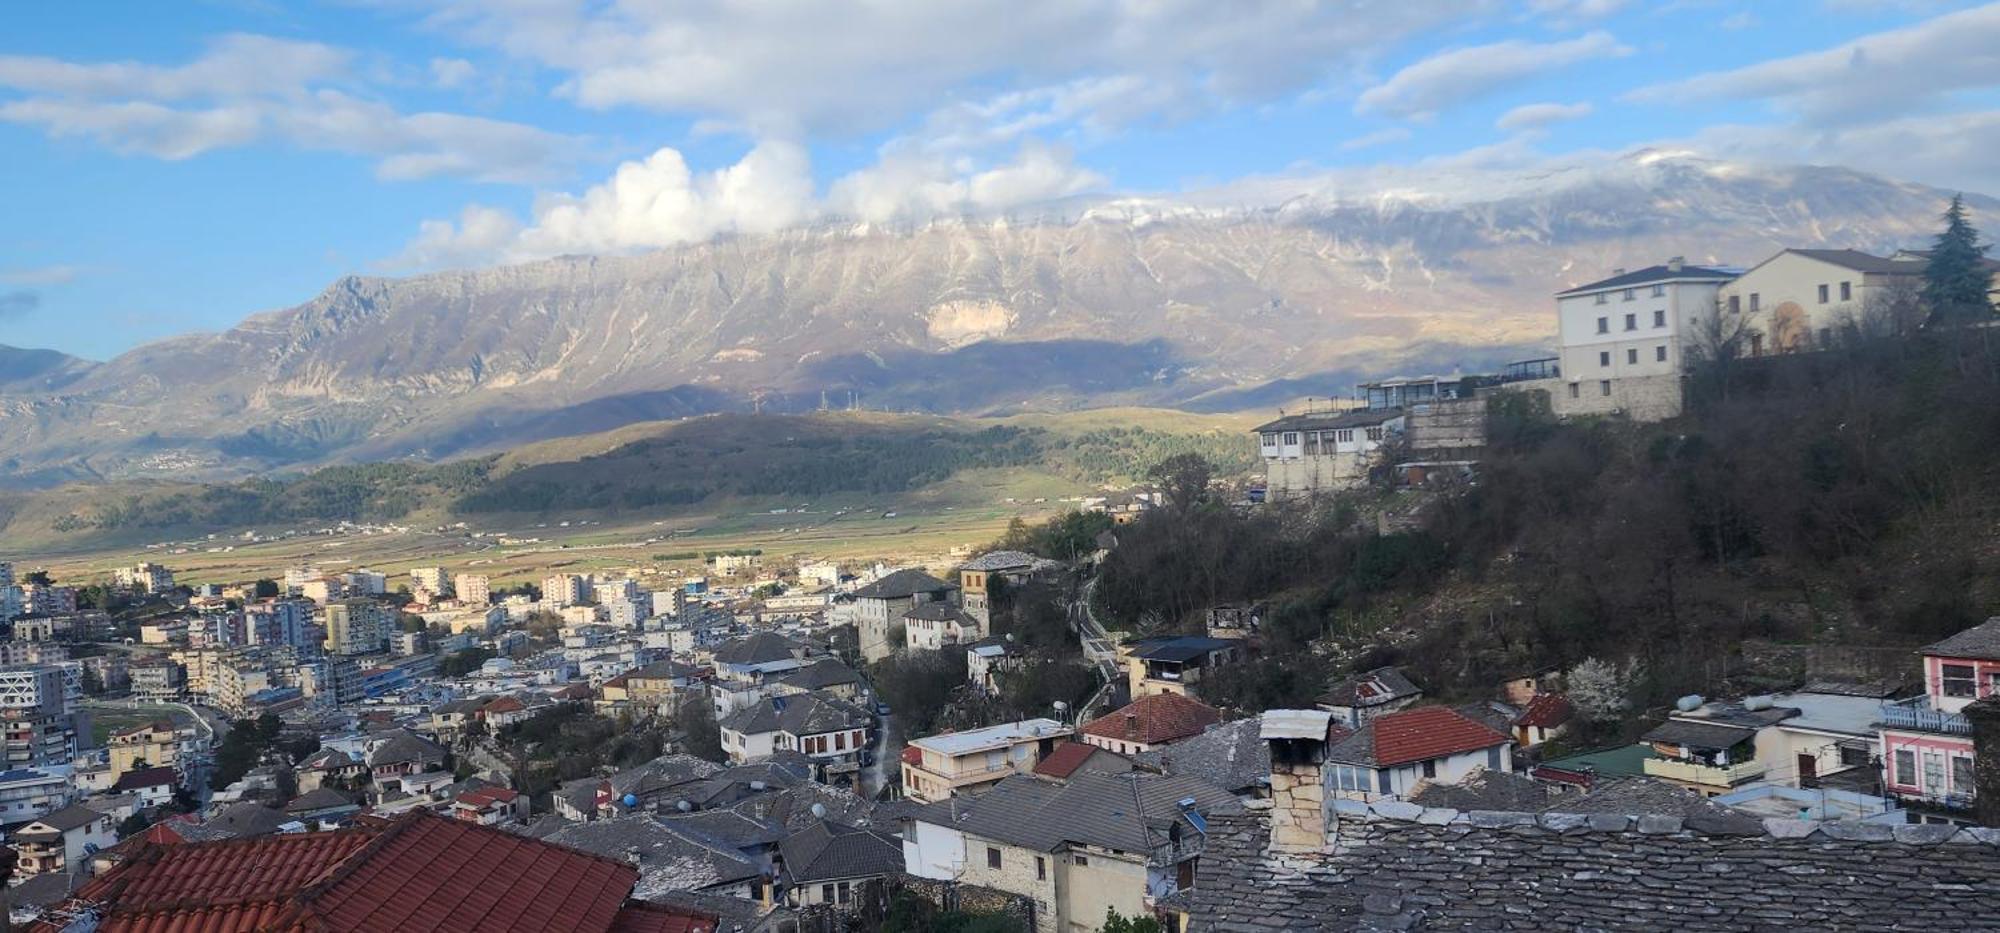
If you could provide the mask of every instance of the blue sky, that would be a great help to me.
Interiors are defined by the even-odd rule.
[[[957,0],[854,4],[800,0],[358,0],[324,3],[217,2],[14,4],[0,33],[0,196],[13,223],[0,225],[0,342],[105,358],[152,338],[229,326],[248,314],[299,303],[342,274],[396,274],[586,252],[629,252],[817,222],[907,223],[946,215],[1022,212],[1070,196],[1174,196],[1271,176],[1331,174],[1364,189],[1376,173],[1475,168],[1520,172],[1546,161],[1666,145],[1730,159],[1840,164],[1946,187],[2000,191],[2000,4],[1853,0],[1742,3],[1719,0],[1244,0],[1221,4],[1191,0]]]

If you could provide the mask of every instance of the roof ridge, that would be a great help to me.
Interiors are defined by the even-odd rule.
[[[1740,822],[1722,823],[1715,817],[1656,814],[1565,813],[1558,805],[1542,811],[1467,810],[1423,806],[1403,800],[1360,801],[1336,798],[1331,806],[1337,822],[1373,823],[1550,833],[1560,835],[1587,832],[1608,834],[1633,833],[1658,836],[1677,835],[1700,837],[1759,837],[1775,841],[1829,843],[1896,843],[1915,846],[1973,844],[2000,847],[2000,828],[1951,826],[1946,824],[1874,824],[1849,821],[1823,821],[1743,816]],[[1244,802],[1244,809],[1254,817],[1273,808],[1268,800]]]

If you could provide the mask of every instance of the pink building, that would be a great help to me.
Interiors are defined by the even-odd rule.
[[[2000,616],[1923,649],[1924,696],[1884,705],[1880,733],[1884,785],[1889,793],[1911,804],[1951,811],[1969,811],[1974,797],[1974,740],[1970,721],[1961,712],[1967,705],[2000,689]]]

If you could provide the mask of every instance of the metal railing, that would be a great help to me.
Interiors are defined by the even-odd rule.
[[[1699,762],[1660,758],[1647,758],[1642,762],[1645,775],[1689,783],[1722,787],[1732,786],[1760,777],[1769,770],[1768,765],[1754,761],[1727,766],[1703,764]]]
[[[1956,735],[1972,735],[1971,722],[1961,714],[1934,709],[1924,706],[1890,703],[1881,707],[1881,725],[1892,728]]]

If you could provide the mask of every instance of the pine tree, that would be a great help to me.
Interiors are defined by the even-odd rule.
[[[1926,270],[1922,296],[1932,324],[1974,321],[1994,314],[1990,296],[1993,274],[1984,264],[1985,246],[1978,244],[1979,234],[1968,220],[1961,196],[1955,196],[1943,217],[1947,228],[1937,236]]]

